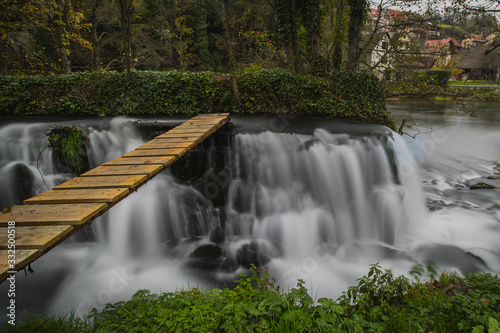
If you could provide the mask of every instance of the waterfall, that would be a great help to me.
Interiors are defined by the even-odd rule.
[[[222,286],[246,272],[251,262],[269,265],[271,273],[285,289],[302,278],[322,297],[336,297],[365,273],[369,264],[380,262],[394,269],[395,273],[407,273],[413,264],[445,252],[473,263],[470,267],[483,268],[481,261],[466,255],[467,248],[452,248],[445,235],[433,232],[425,205],[419,171],[405,143],[400,136],[384,128],[374,133],[336,134],[317,126],[305,134],[234,130],[224,147],[198,148],[196,153],[183,157],[186,165],[197,166],[201,173],[188,175],[182,180],[175,177],[174,165],[157,176],[74,236],[36,261],[34,267],[40,273],[31,275],[27,284],[41,290],[48,289],[54,295],[46,312],[57,313],[73,306],[80,315],[94,307],[102,308],[105,303],[127,299],[139,289],[148,289],[154,292],[170,291],[189,286],[207,287]],[[17,198],[20,186],[11,182],[12,172],[28,175],[26,188],[35,195],[55,185],[75,175],[54,173],[50,149],[40,153],[47,143],[44,137],[53,123],[13,124],[0,127],[0,184],[9,189],[0,194],[0,203],[9,207]],[[120,156],[145,142],[126,118],[116,118],[105,122],[82,122],[76,125],[86,130],[91,142],[88,150],[91,167]],[[495,249],[484,256],[495,260]],[[177,172],[195,172],[181,166]],[[50,283],[59,271],[59,283]],[[224,236],[213,236],[222,227]],[[485,230],[492,227],[487,220]]]
[[[48,146],[48,139],[47,135],[51,129],[59,125],[68,125],[68,122],[39,122],[34,124],[14,123],[0,127],[0,183],[5,190],[0,195],[0,206],[7,207],[17,204],[22,204],[23,200],[50,189],[59,184],[74,177],[74,174],[57,174],[54,162],[53,151]],[[145,142],[134,129],[129,120],[119,117],[106,121],[101,120],[89,121],[75,121],[71,123],[85,130],[90,138],[90,144],[87,151],[91,168],[95,167],[113,158],[118,157]]]
[[[232,160],[235,170],[235,176],[230,185],[228,197],[229,237],[241,236],[267,240],[283,247],[284,256],[308,256],[319,242],[325,242],[334,247],[360,240],[373,240],[393,245],[401,226],[423,222],[417,219],[425,216],[423,198],[408,193],[407,184],[418,182],[418,174],[408,172],[401,178],[393,168],[387,152],[389,144],[392,150],[400,149],[401,141],[397,139],[370,137],[355,138],[344,134],[331,134],[318,128],[312,136],[266,132],[259,134],[241,134],[236,136]],[[415,209],[421,209],[418,214],[408,213]],[[386,147],[382,141],[389,141]]]

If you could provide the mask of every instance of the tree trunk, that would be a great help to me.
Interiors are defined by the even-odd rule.
[[[293,18],[291,22],[292,30],[292,42],[293,56],[294,72],[298,74],[301,70],[301,66],[299,50],[299,45],[297,31],[296,23],[294,19]]]
[[[301,67],[299,49],[299,44],[298,39],[296,19],[297,7],[296,0],[292,0],[290,3],[290,10],[289,12],[290,14],[289,18],[290,30],[289,32],[292,44],[293,58],[294,73],[300,73]]]
[[[224,0],[219,0],[219,4],[221,13],[221,19],[223,27],[224,33],[224,37],[229,59],[229,70],[231,74],[232,85],[232,89],[234,97],[239,105],[242,105],[242,101],[239,97],[238,85],[237,84],[236,77],[235,72],[236,74],[236,61],[235,57],[233,53],[227,20],[225,9]]]
[[[124,69],[129,73],[130,73],[132,63],[131,60],[131,24],[130,19],[131,21],[132,5],[132,0],[120,0],[119,3],[120,7],[122,36],[123,46],[124,65]]]
[[[334,41],[332,59],[332,67],[336,70],[340,70],[342,66],[343,51],[344,33],[345,33],[343,21],[344,17],[345,1],[339,1],[337,9],[335,22],[334,29]],[[332,25],[333,28],[333,22]]]
[[[367,0],[349,0],[350,12],[349,28],[348,45],[348,59],[346,69],[351,71],[355,70],[358,62],[359,54],[359,46],[362,27],[366,14],[367,6]]]
[[[67,30],[65,25],[68,23],[69,9],[68,4],[64,4],[61,0],[58,0],[57,3],[60,9],[61,7],[60,13],[58,18],[60,23],[57,24],[58,37],[59,49],[59,55],[61,60],[62,72],[64,74],[70,74],[71,72],[70,63],[68,57],[68,49],[69,43]]]
[[[65,40],[66,38],[64,29],[61,27],[59,27],[60,42],[60,46],[59,53],[61,58],[62,72],[64,74],[70,74],[71,72],[70,63],[67,54],[67,49],[65,45],[66,41]]]
[[[97,34],[97,28],[98,24],[97,17],[97,11],[102,2],[102,0],[95,0],[92,4],[91,13],[91,22],[92,44],[93,66],[93,67],[95,71],[99,70],[100,62],[99,53],[100,55],[99,46],[99,40]]]
[[[309,7],[310,16],[313,20],[310,26],[310,45],[311,49],[310,51],[311,63],[313,68],[313,72],[317,73],[319,69],[320,53],[321,24],[322,18],[320,11],[320,5],[319,1],[311,1]]]
[[[209,42],[207,30],[208,25],[207,20],[207,11],[205,7],[205,2],[202,0],[197,0],[194,5],[195,22],[195,33],[196,41],[198,48],[198,53],[202,64],[213,70],[215,67],[215,63],[212,55],[209,50]]]
[[[286,42],[284,48],[285,46],[285,52],[288,58],[289,66],[291,71],[294,72],[295,72],[294,62],[293,61],[294,57],[291,43],[290,42]]]

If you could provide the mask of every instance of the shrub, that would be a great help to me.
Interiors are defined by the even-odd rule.
[[[433,85],[436,85],[445,88],[448,86],[448,81],[450,80],[452,72],[449,70],[428,70],[424,72],[426,73],[425,74],[428,78],[428,82]]]
[[[98,116],[133,115],[172,115],[179,114],[192,115],[203,113],[227,112],[252,114],[257,113],[282,113],[302,115],[324,115],[342,119],[349,119],[369,123],[377,123],[394,128],[394,122],[386,110],[384,94],[375,77],[370,74],[338,72],[328,78],[305,75],[296,75],[283,69],[248,71],[237,74],[237,78],[242,104],[238,105],[232,94],[230,75],[207,72],[188,73],[179,71],[160,72],[140,71],[129,73],[108,72],[92,73],[87,72],[68,75],[51,75],[43,77],[25,76],[20,77],[10,76],[0,77],[0,115],[29,115]]]

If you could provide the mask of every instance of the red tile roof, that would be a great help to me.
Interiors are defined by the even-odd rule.
[[[395,21],[403,22],[407,20],[406,19],[402,12],[398,10],[388,9],[389,14],[392,16]]]
[[[401,22],[406,21],[406,19],[403,13],[400,11],[399,10],[387,9],[387,11],[395,21]],[[378,17],[380,12],[380,8],[373,9],[372,7],[371,11],[371,15],[374,17]]]
[[[449,38],[449,37],[444,39],[438,40],[427,40],[426,44],[432,52],[439,52],[445,45],[452,44],[455,46],[459,47],[461,46],[459,42],[454,38]]]

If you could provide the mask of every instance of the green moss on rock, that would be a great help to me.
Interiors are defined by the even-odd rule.
[[[84,131],[73,126],[57,126],[48,133],[49,147],[53,149],[55,153],[55,164],[58,172],[70,172],[80,174],[89,170],[89,162],[87,154],[87,144],[89,140]]]

